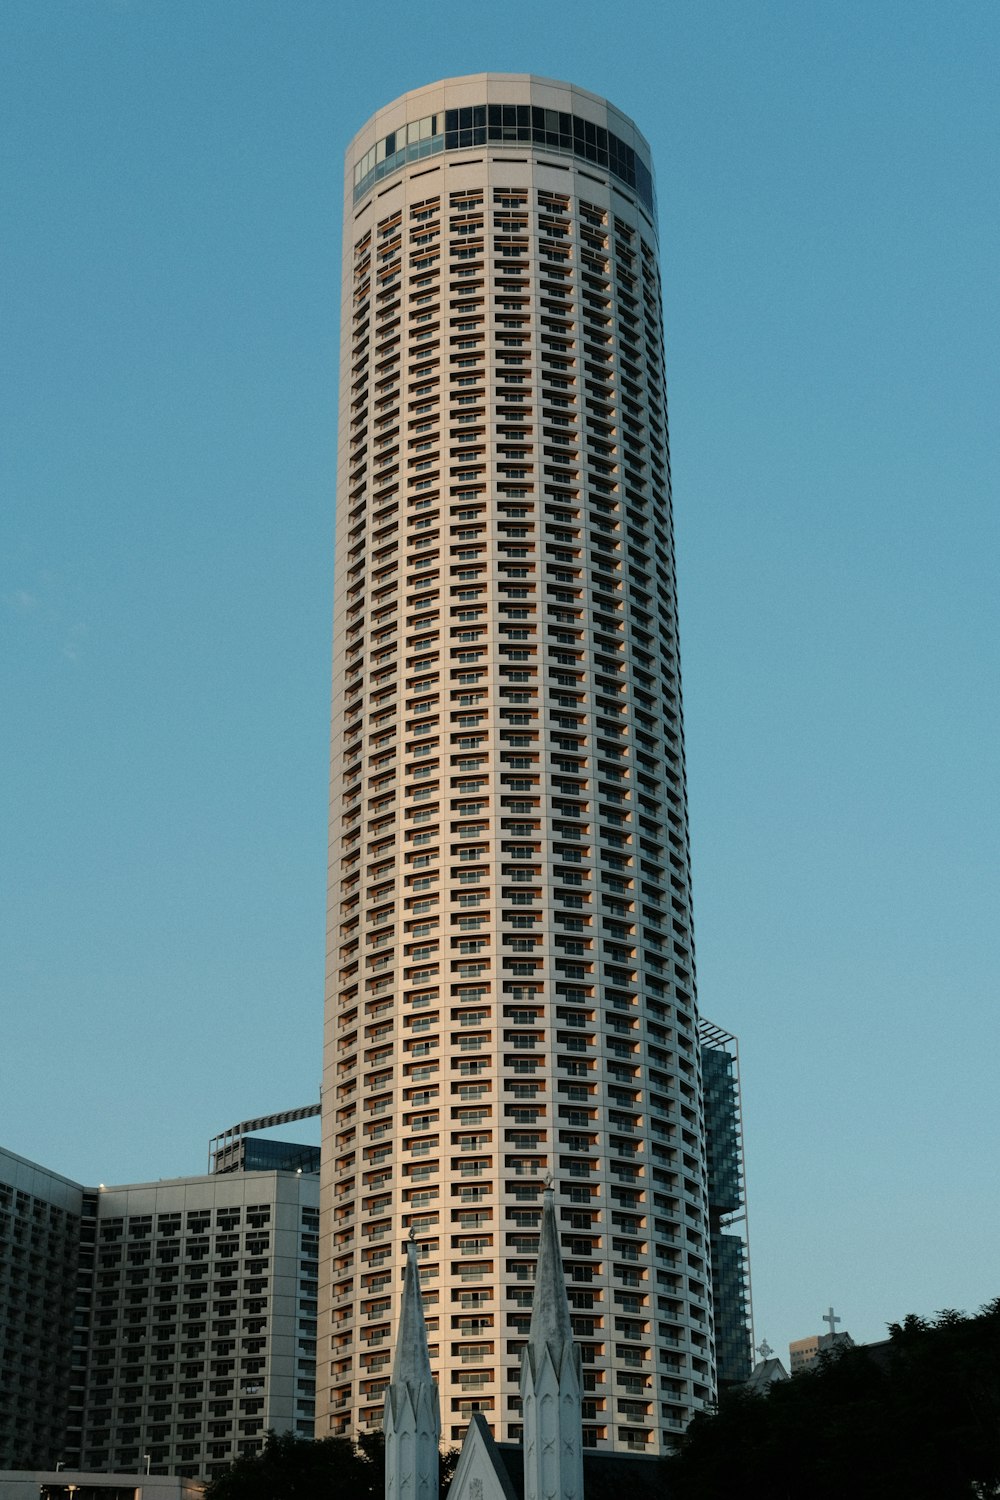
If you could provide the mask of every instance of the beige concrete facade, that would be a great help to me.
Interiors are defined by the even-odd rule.
[[[0,1148],[0,1462],[9,1470],[60,1463],[93,1473],[140,1473],[149,1462],[155,1494],[157,1477],[172,1473],[192,1481],[215,1476],[237,1457],[258,1451],[268,1430],[313,1434],[320,1184],[316,1175],[290,1171],[235,1172],[120,1186],[82,1187]]]
[[[312,1436],[314,1407],[312,1386],[315,1343],[318,1182],[314,1175],[261,1171],[178,1179],[100,1189],[96,1195],[85,1385],[79,1442],[85,1469],[136,1468],[149,1453],[151,1469],[199,1479],[216,1475],[238,1456],[258,1451],[268,1430]]]
[[[379,1425],[399,1312],[405,1237],[416,1230],[445,1443],[455,1442],[478,1409],[501,1441],[521,1438],[519,1358],[527,1333],[544,1178],[552,1173],[575,1333],[583,1352],[585,1443],[655,1454],[714,1393],[714,1366],[658,255],[649,147],[630,121],[593,94],[542,79],[491,74],[433,84],[380,109],[353,141],[346,160],[332,747],[328,977],[324,1063],[317,1436]]]

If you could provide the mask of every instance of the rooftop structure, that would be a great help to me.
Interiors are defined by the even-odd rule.
[[[753,1329],[738,1041],[733,1034],[702,1018],[699,1029],[700,1036],[708,1166],[708,1188],[717,1375],[720,1388],[745,1382],[751,1374]]]
[[[854,1347],[854,1341],[848,1332],[836,1332],[836,1325],[843,1321],[835,1314],[832,1305],[822,1319],[830,1325],[828,1332],[793,1341],[789,1343],[790,1372],[792,1376],[813,1368],[823,1354],[830,1354],[837,1350]]]
[[[275,1140],[260,1136],[261,1131],[320,1116],[321,1108],[318,1102],[294,1109],[253,1118],[233,1126],[213,1138],[209,1144],[208,1171],[214,1173],[260,1169],[319,1171],[319,1147]]]

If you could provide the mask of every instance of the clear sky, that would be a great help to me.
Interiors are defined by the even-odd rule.
[[[1000,5],[987,0],[665,0],[649,3],[355,5],[329,0],[2,0],[0,311],[0,797],[0,1143],[82,1181],[130,1181],[202,1171],[209,1136],[244,1117],[309,1102],[319,1091],[326,862],[325,843],[342,149],[375,107],[434,78],[484,70],[538,72],[604,93],[638,121],[654,151],[661,210],[701,1008],[742,1040],[756,1327],[777,1348],[814,1331],[831,1300],[856,1338],[879,1338],[888,1319],[978,1305],[1000,1293],[998,1161],[998,436],[997,321]]]

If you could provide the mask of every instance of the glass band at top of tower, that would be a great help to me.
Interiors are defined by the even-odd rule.
[[[633,192],[656,224],[655,185],[649,148],[632,122],[597,97],[563,84],[516,75],[480,75],[474,79],[456,80],[466,93],[469,85],[482,81],[483,102],[458,104],[411,118],[380,134],[352,166],[353,200],[356,205],[378,183],[409,163],[445,152],[488,146],[530,145],[588,162],[609,172],[616,181]],[[526,91],[533,95],[544,89],[550,96],[547,103],[503,101],[490,95]],[[569,110],[552,107],[556,101],[577,105]],[[566,100],[557,101],[551,97],[553,90],[565,92]],[[447,82],[435,87],[447,91]],[[401,103],[416,97],[408,94]]]

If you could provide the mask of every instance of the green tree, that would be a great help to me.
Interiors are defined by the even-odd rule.
[[[383,1500],[385,1480],[384,1438],[381,1432],[360,1434],[356,1443],[344,1436],[311,1441],[288,1433],[278,1434],[269,1431],[260,1452],[239,1457],[207,1485],[204,1500],[316,1500],[317,1496],[330,1496],[340,1500]],[[446,1496],[458,1455],[456,1449],[440,1455],[441,1499]]]
[[[357,1441],[358,1452],[366,1464],[372,1480],[372,1495],[378,1500],[382,1500],[385,1484],[385,1440],[381,1430],[359,1434]],[[459,1456],[459,1449],[451,1449],[439,1454],[439,1490],[440,1500],[445,1500]]]
[[[807,1493],[814,1500],[964,1500],[1000,1494],[1000,1298],[972,1318],[947,1310],[930,1322],[912,1316],[891,1327],[887,1344],[839,1351],[822,1359],[819,1368],[760,1394],[739,1390],[724,1396],[716,1413],[697,1416],[681,1441],[677,1454],[664,1464],[669,1500],[728,1500],[735,1494],[766,1494],[780,1500]]]
[[[314,1500],[317,1495],[336,1495],[339,1500],[380,1500],[383,1492],[381,1478],[374,1465],[348,1438],[336,1437],[313,1441],[288,1433],[277,1434],[272,1431],[267,1434],[260,1452],[239,1457],[220,1475],[213,1479],[206,1488],[206,1500]]]

